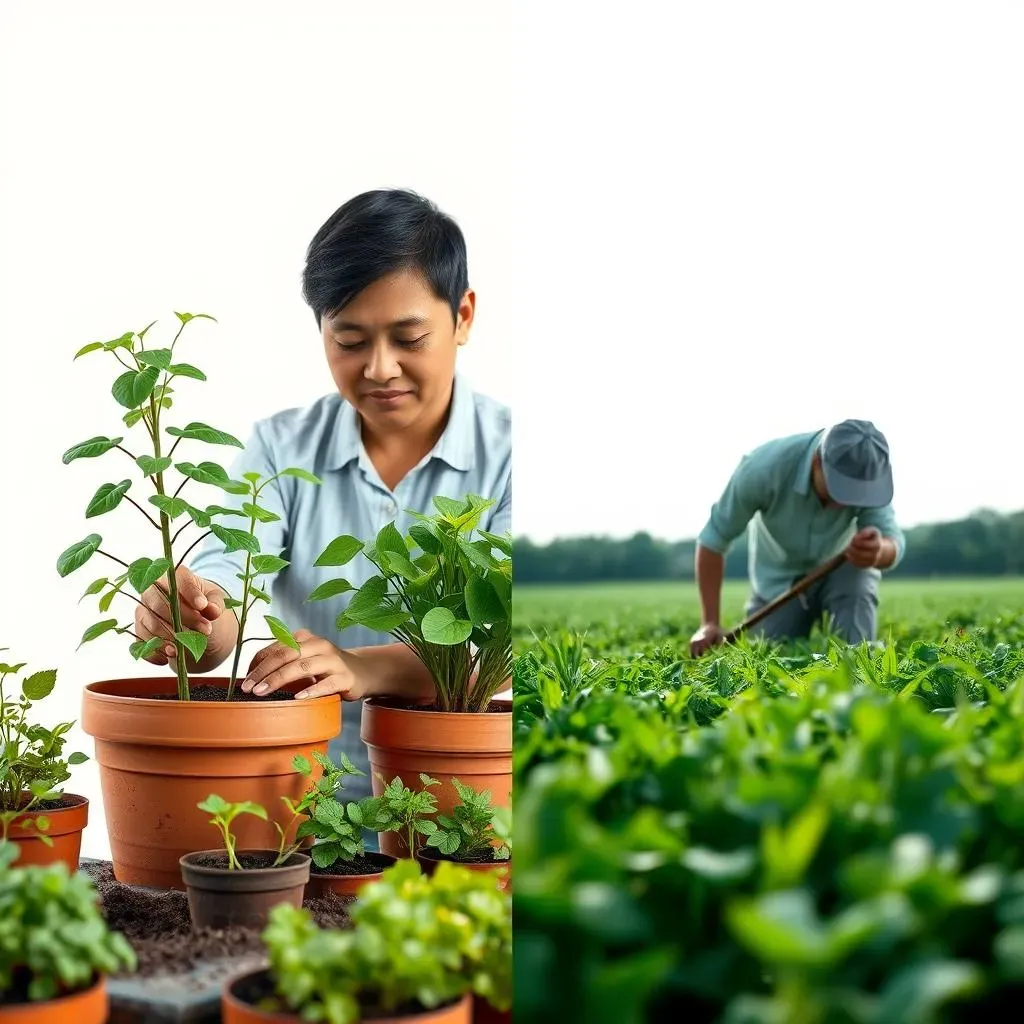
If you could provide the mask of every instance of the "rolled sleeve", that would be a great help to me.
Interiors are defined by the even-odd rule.
[[[746,456],[737,467],[721,497],[712,507],[708,521],[698,536],[698,542],[701,546],[721,554],[727,553],[732,544],[740,537],[755,514],[764,508],[767,500],[766,481],[763,474],[750,456]]]
[[[885,537],[893,541],[896,549],[896,557],[888,569],[890,571],[898,566],[904,557],[906,544],[905,534],[898,525],[892,505],[888,505],[880,509],[872,509],[863,511],[858,517],[858,524],[861,528],[868,527],[875,527]]]

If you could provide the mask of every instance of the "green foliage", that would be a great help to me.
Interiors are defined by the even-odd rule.
[[[365,801],[362,815],[364,826],[376,832],[398,832],[410,856],[415,852],[417,835],[429,838],[437,832],[437,823],[433,818],[437,810],[436,797],[428,791],[432,787],[440,785],[439,781],[424,773],[419,774],[423,790],[413,790],[405,785],[398,776],[385,784],[384,792],[379,796]],[[384,783],[384,778],[378,772],[377,777]]]
[[[211,815],[210,824],[219,831],[228,857],[229,869],[242,870],[236,855],[236,838],[231,831],[231,824],[240,814],[250,814],[264,820],[268,818],[267,811],[262,805],[249,801],[230,803],[216,794],[210,794],[205,800],[197,805],[199,809]]]
[[[492,846],[495,841],[503,838],[495,828],[494,821],[497,809],[493,805],[490,791],[477,791],[453,777],[452,783],[459,796],[459,802],[454,805],[451,815],[437,814],[437,830],[427,838],[427,845],[457,860],[468,860],[491,849],[495,860],[507,860],[511,854],[507,841],[498,846]],[[510,819],[501,816],[499,826],[510,826]]]
[[[990,606],[974,629],[955,624],[985,607],[981,596],[948,599],[945,614],[927,620],[927,598],[891,609],[892,641],[849,648],[829,637],[781,648],[747,641],[694,662],[685,653],[690,624],[683,623],[674,642],[648,635],[651,618],[628,628],[627,611],[608,599],[606,624],[591,619],[590,640],[562,636],[523,650],[514,663],[517,860],[515,954],[517,1014],[541,1024],[580,1018],[594,1024],[629,1024],[680,1018],[698,1024],[960,1024],[969,1020],[1006,1019],[1015,1012],[1024,978],[1024,797],[1024,629],[1020,597]]]
[[[345,930],[318,929],[308,911],[283,904],[273,909],[264,936],[277,994],[269,1010],[290,1012],[308,1020],[321,1020],[331,1024],[357,1024],[374,1016],[396,1017],[410,1009],[430,1010],[474,992],[502,1011],[511,1007],[511,895],[498,890],[489,876],[449,863],[442,863],[432,878],[422,874],[415,861],[405,859],[384,871],[381,879],[364,888],[349,912],[353,927]]]
[[[81,873],[69,874],[66,865],[11,867],[16,852],[11,844],[0,845],[0,993],[16,992],[24,986],[29,1002],[40,1002],[90,987],[97,977],[136,969],[136,956],[124,936],[109,930],[98,906],[97,893],[91,881]]]
[[[131,562],[127,573],[114,580],[96,581],[85,596],[99,596],[100,612],[107,612],[115,596],[122,595],[126,583],[139,595],[163,578],[167,580],[179,700],[189,700],[188,658],[201,659],[208,641],[201,634],[182,628],[175,573],[189,553],[210,533],[218,537],[229,551],[247,552],[241,600],[229,596],[229,607],[239,610],[240,627],[227,699],[233,696],[254,579],[269,571],[265,566],[285,561],[270,555],[262,556],[255,524],[277,518],[258,506],[257,499],[262,488],[285,474],[314,484],[320,481],[305,470],[289,468],[266,480],[233,481],[223,467],[213,462],[174,461],[174,455],[181,442],[243,448],[242,442],[229,433],[196,420],[183,427],[163,424],[163,414],[173,406],[171,382],[181,378],[204,381],[206,375],[194,365],[174,361],[175,348],[186,325],[195,319],[215,319],[207,314],[175,313],[180,326],[169,348],[147,348],[145,337],[155,322],[138,332],[128,331],[112,341],[89,343],[78,350],[74,359],[96,352],[108,352],[121,369],[111,388],[112,397],[126,412],[121,419],[129,430],[143,430],[138,436],[151,450],[137,455],[124,447],[125,437],[94,436],[71,447],[62,456],[65,464],[84,458],[98,458],[117,449],[129,458],[151,491],[144,504],[129,495],[136,481],[129,479],[101,484],[86,508],[86,519],[108,514],[127,500],[144,516],[159,535],[161,550],[158,558],[138,558]],[[63,551],[56,563],[62,578],[78,570],[97,553],[121,565],[129,564],[102,549],[101,535],[92,534]],[[224,492],[249,498],[244,511],[218,505],[197,508],[180,496],[189,482],[215,487]],[[128,652],[136,659],[147,656],[160,644],[144,641],[115,619],[95,624],[85,631],[83,644],[109,632],[134,636]],[[175,546],[184,531],[194,527],[207,532],[192,540],[180,559],[175,557]],[[248,531],[226,527],[213,519],[240,515],[249,517]],[[277,559],[254,570],[252,558]],[[172,533],[172,523],[187,516],[186,524]],[[181,478],[176,488],[169,478],[171,467]],[[295,640],[282,624],[278,633]],[[159,513],[155,519],[145,505]],[[252,599],[265,597],[260,590]]]
[[[317,566],[342,566],[362,552],[378,571],[358,589],[345,579],[327,581],[314,590],[307,600],[325,600],[356,589],[337,621],[339,631],[355,624],[393,635],[415,653],[432,675],[440,711],[483,712],[506,684],[511,670],[511,540],[479,531],[479,538],[473,539],[482,513],[495,502],[470,494],[462,501],[436,496],[434,516],[410,511],[417,521],[404,538],[393,523],[384,525],[371,545],[351,536],[336,537],[315,562]]]
[[[0,813],[0,834],[6,846],[12,824],[19,816],[45,802],[60,799],[63,784],[70,779],[70,768],[89,760],[85,754],[76,752],[66,755],[64,750],[73,722],[60,723],[51,729],[37,723],[30,723],[35,703],[52,694],[58,673],[54,670],[39,671],[22,678],[18,696],[8,695],[9,677],[17,677],[25,665],[0,663]],[[35,834],[45,845],[53,846],[48,834],[49,820],[44,814],[19,821],[18,829]]]

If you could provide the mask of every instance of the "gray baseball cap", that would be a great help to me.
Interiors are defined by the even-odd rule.
[[[851,419],[842,422],[828,429],[820,447],[822,467],[827,489],[832,499],[840,505],[865,508],[878,508],[890,504],[893,494],[893,482],[888,443],[883,434],[869,421]]]

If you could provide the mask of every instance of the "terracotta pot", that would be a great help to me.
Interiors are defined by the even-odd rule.
[[[343,896],[356,896],[363,885],[379,879],[384,870],[396,863],[396,857],[375,853],[367,853],[364,857],[380,865],[379,869],[373,873],[357,874],[319,874],[311,871],[306,887],[306,894],[312,897],[322,897],[332,893]]]
[[[109,1013],[109,1002],[105,979],[100,978],[91,988],[49,1001],[8,1006],[0,1008],[0,1024],[107,1024]]]
[[[511,889],[511,860],[483,862],[472,862],[452,861],[451,858],[438,857],[433,849],[424,846],[419,849],[415,856],[426,874],[432,875],[440,863],[448,861],[475,872],[495,874],[497,887],[500,891]]]
[[[89,800],[83,796],[72,794],[63,794],[65,800],[74,801],[71,805],[51,810],[32,810],[14,819],[8,832],[8,839],[18,845],[19,855],[15,866],[38,865],[43,866],[58,863],[65,863],[71,873],[78,871],[82,837],[82,833],[88,822]],[[49,820],[49,826],[45,833],[51,840],[53,845],[49,846],[42,841],[36,828],[24,829],[21,823],[27,819],[36,819],[43,816]]]
[[[311,760],[313,751],[327,752],[328,741],[339,735],[342,709],[338,695],[302,700],[255,702],[186,702],[150,699],[155,695],[177,693],[174,678],[113,679],[85,687],[81,725],[94,738],[115,879],[126,884],[183,889],[179,860],[186,854],[209,847],[216,834],[207,815],[195,806],[215,792],[231,803],[252,800],[264,806],[272,817],[284,819],[283,795],[297,800],[321,775],[316,763],[308,782],[291,765],[297,753]],[[242,814],[232,826],[239,848],[277,847],[279,838],[272,822]],[[200,677],[196,682],[227,687],[227,678]],[[294,692],[307,684],[286,687]]]
[[[258,1010],[244,999],[247,988],[251,993],[255,987],[263,994],[269,987],[269,971],[265,969],[246,973],[227,983],[223,991],[221,1003],[223,1024],[298,1024],[300,1018],[293,1014],[273,1014]],[[473,1004],[469,995],[449,1006],[419,1013],[397,1017],[374,1017],[365,1019],[373,1024],[473,1024],[472,1010]]]
[[[197,862],[206,856],[226,856],[221,849],[195,852],[181,857],[180,868],[187,891],[191,918],[194,927],[220,929],[235,926],[261,928],[266,927],[270,910],[281,902],[301,907],[311,862],[307,854],[295,852],[280,866],[255,869],[236,869],[205,866]],[[235,850],[240,861],[245,855],[263,855],[273,859],[278,852],[271,849]]]
[[[372,698],[364,702],[361,717],[361,736],[368,748],[374,795],[380,795],[388,782],[397,777],[414,791],[423,788],[418,773],[425,772],[442,784],[429,790],[436,798],[439,813],[448,814],[460,798],[451,783],[452,777],[477,790],[490,790],[494,806],[511,807],[512,765],[512,726],[511,701],[494,702],[507,709],[499,712],[455,713],[391,707],[386,699]],[[416,851],[408,851],[399,832],[381,832],[380,851],[398,857],[407,857]]]
[[[472,1024],[512,1024],[512,1010],[500,1011],[491,1006],[488,1002],[478,996],[474,996],[472,1003]]]

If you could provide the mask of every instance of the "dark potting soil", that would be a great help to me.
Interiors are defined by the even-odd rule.
[[[63,795],[55,800],[46,800],[35,803],[31,809],[30,813],[36,813],[61,809],[79,805],[81,801],[68,795]]]
[[[124,934],[135,951],[138,959],[138,969],[134,977],[153,977],[159,975],[188,975],[192,970],[213,960],[235,958],[247,954],[261,957],[264,951],[259,929],[242,928],[193,930],[186,892],[173,890],[152,890],[125,885],[114,880],[110,862],[84,862],[82,868],[95,882],[101,901],[103,916],[111,928]],[[347,909],[354,898],[330,894],[324,897],[305,899],[304,904],[320,927],[349,928]],[[133,977],[126,973],[118,977]]]
[[[204,684],[196,686],[190,686],[190,701],[195,702],[227,702],[227,687]],[[293,700],[295,696],[289,692],[277,691],[266,696],[261,697],[251,693],[245,693],[237,685],[231,697],[231,703],[265,702],[264,703]],[[179,700],[176,693],[150,695],[148,699],[175,701]]]
[[[340,859],[330,866],[323,868],[318,867],[314,862],[311,866],[311,874],[321,876],[333,876],[375,874],[390,866],[390,861],[378,860],[369,855],[364,854],[347,861]]]
[[[260,854],[244,853],[235,855],[242,868],[248,870],[254,870],[272,868],[275,858],[272,854]],[[226,853],[210,853],[199,857],[193,858],[192,862],[195,866],[226,870],[230,867]]]
[[[475,864],[488,863],[499,867],[508,865],[508,860],[496,860],[491,849],[480,851],[468,856],[464,854],[458,855],[451,855],[443,853],[436,848],[429,848],[423,852],[433,859],[449,861],[456,863],[471,863]]]
[[[438,712],[442,710],[437,704],[408,703],[398,699],[378,698],[377,702],[381,706],[399,710],[422,711],[429,711]],[[510,701],[500,702],[492,701],[484,713],[501,713],[510,711]],[[478,712],[464,712],[468,713],[480,713]]]

